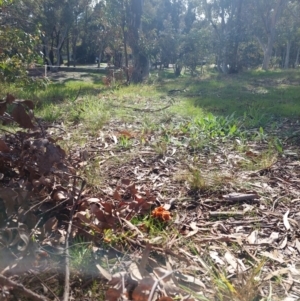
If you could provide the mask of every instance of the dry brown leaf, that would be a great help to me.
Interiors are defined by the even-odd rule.
[[[0,198],[4,200],[3,201],[5,205],[5,210],[8,217],[15,213],[17,209],[17,203],[18,193],[12,189],[10,188],[1,188],[0,191]]]
[[[7,145],[4,140],[0,139],[0,151],[4,153],[6,153],[10,152],[10,149]]]
[[[126,130],[122,130],[118,132],[120,133],[119,134],[122,136],[125,136],[127,138],[133,138],[135,135],[130,132]]]
[[[162,297],[157,300],[158,301],[174,301],[172,298],[168,297],[164,296],[166,297]]]
[[[6,111],[7,107],[6,101],[2,101],[4,102],[0,102],[0,115],[3,116]]]
[[[29,109],[33,110],[34,109],[34,105],[33,101],[29,100],[20,100],[19,103],[23,104],[29,108]]]
[[[50,235],[53,231],[57,230],[58,221],[56,217],[52,217],[47,220],[43,226],[44,233],[47,235]]]
[[[134,290],[132,294],[132,300],[135,301],[147,301],[153,285],[154,285],[155,281],[152,277],[145,277],[140,281]],[[154,294],[154,296],[152,299],[152,300],[156,300],[158,296],[156,295],[158,294]]]
[[[21,105],[15,105],[15,106],[12,111],[11,115],[15,122],[17,122],[21,127],[26,128],[34,128],[34,126],[29,115],[26,112],[23,106]]]
[[[109,288],[106,292],[105,300],[108,301],[112,301],[121,300],[119,299],[121,295],[121,294],[120,290],[113,288]]]
[[[8,93],[7,92],[6,101],[7,103],[11,103],[15,101],[15,97],[12,95]]]

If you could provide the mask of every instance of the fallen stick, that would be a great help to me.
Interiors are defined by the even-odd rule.
[[[228,201],[241,201],[252,200],[259,199],[259,196],[256,194],[251,194],[235,193],[230,193],[232,194],[224,195],[223,194],[223,198]]]
[[[237,216],[239,217],[244,216],[245,213],[242,211],[219,211],[221,212],[215,211],[211,211],[213,212],[209,212],[209,215],[213,217],[224,216],[228,216],[230,217]]]
[[[26,297],[33,301],[47,301],[48,299],[44,296],[39,295],[35,293],[29,289],[26,288],[21,284],[15,282],[2,275],[0,275],[0,285],[2,286],[6,286],[13,289],[14,291],[15,292],[19,294],[23,297]]]
[[[170,104],[166,106],[158,109],[142,109],[129,106],[123,106],[111,105],[114,107],[120,108],[131,109],[135,111],[148,112],[158,112],[166,109],[170,107],[172,105]]]

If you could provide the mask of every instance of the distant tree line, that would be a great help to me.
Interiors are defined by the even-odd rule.
[[[63,63],[68,66],[95,63],[96,57],[98,65],[105,60],[117,67],[132,68],[132,82],[140,82],[147,78],[151,64],[157,69],[172,64],[175,75],[179,76],[185,67],[193,76],[204,63],[215,64],[217,71],[224,73],[235,73],[246,69],[260,66],[265,70],[276,67],[283,68],[298,67],[300,47],[300,2],[296,0],[156,0],[22,0],[0,0],[0,80],[12,80],[22,75],[22,67],[34,62],[46,63],[54,69]]]

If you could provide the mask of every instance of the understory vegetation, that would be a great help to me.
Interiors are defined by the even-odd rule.
[[[204,74],[192,78],[183,74],[177,77],[166,69],[153,71],[147,83],[136,85],[126,85],[121,82],[106,83],[103,72],[52,72],[43,84],[21,87],[1,83],[0,90],[4,99],[0,108],[2,118],[0,146],[0,168],[1,178],[0,201],[0,285],[3,300],[61,300],[69,288],[73,300],[131,300],[135,301],[204,300],[234,301],[275,300],[297,300],[300,296],[299,184],[300,102],[300,74],[298,70],[282,71],[252,71],[224,76],[206,67]],[[13,298],[16,281],[24,284]]]

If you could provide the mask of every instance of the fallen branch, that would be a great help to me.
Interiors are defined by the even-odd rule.
[[[15,282],[2,275],[0,275],[0,285],[2,286],[6,286],[13,289],[14,293],[20,294],[22,297],[26,297],[33,301],[47,301],[48,299],[44,296],[39,295],[35,293],[29,289],[26,288],[21,284]]]

